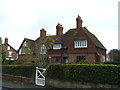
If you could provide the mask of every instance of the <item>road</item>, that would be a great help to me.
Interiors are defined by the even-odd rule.
[[[51,87],[42,87],[34,85],[26,84],[17,83],[9,81],[7,81],[3,80],[2,83],[2,90],[55,90]]]

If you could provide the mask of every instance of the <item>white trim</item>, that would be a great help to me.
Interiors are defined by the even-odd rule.
[[[47,49],[45,45],[43,44],[40,48],[40,54],[46,54],[47,53]]]
[[[12,51],[7,52],[9,53],[8,57],[12,57]]]
[[[87,46],[87,40],[81,40],[77,41],[74,41],[74,47],[77,48],[87,48],[88,44]]]
[[[61,49],[62,47],[62,45],[60,44],[54,44],[53,47],[53,49],[57,50],[55,49]]]
[[[10,46],[7,46],[7,50],[10,50]]]

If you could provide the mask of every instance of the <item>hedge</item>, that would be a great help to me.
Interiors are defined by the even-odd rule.
[[[5,74],[19,76],[31,78],[33,75],[34,73],[35,75],[35,66],[33,65],[24,65],[26,66],[22,65],[3,65],[2,68],[2,73]]]
[[[46,72],[46,77],[52,79],[62,80],[69,81],[79,81],[83,83],[85,82],[92,83],[110,84],[113,85],[113,84],[116,85],[120,84],[120,65],[102,65],[98,64],[100,65],[96,64],[82,64],[84,65],[79,64],[75,65],[75,64],[70,65],[72,64],[65,64],[67,65],[63,64],[61,65],[57,64],[59,65],[50,65]]]

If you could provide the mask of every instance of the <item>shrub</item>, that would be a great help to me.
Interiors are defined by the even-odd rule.
[[[10,64],[8,65],[17,64],[22,64],[22,63],[15,60],[3,60],[5,61],[1,63],[3,64],[6,65]]]
[[[81,60],[77,63],[80,64],[91,64],[86,60]]]
[[[116,62],[104,62],[104,64],[111,64],[120,65],[120,63]]]
[[[19,65],[3,65],[2,68],[2,73],[5,74],[11,75],[20,76],[31,78],[35,72],[35,66],[33,65],[25,65],[27,66]]]
[[[71,81],[89,82],[92,83],[98,83],[105,84],[103,83],[112,84],[120,84],[120,77],[119,79],[120,73],[120,66],[118,65],[104,65],[92,64],[94,65],[90,64],[78,64],[80,65],[76,64],[78,65],[72,64],[64,64],[60,65],[53,65],[49,66],[49,67],[46,72],[46,77],[52,79],[64,80]]]

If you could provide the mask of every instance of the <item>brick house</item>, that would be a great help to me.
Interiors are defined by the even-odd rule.
[[[5,53],[6,59],[7,60],[17,60],[18,57],[17,52],[9,43],[8,45],[8,38],[5,38],[4,44],[2,44],[3,52]]]
[[[58,25],[56,26],[57,32],[58,37],[55,38],[55,42],[53,46],[53,49],[49,50],[49,62],[52,63],[57,63],[55,62],[62,63],[76,63],[80,61],[81,60],[88,60],[88,62],[93,63],[98,63],[100,62],[100,58],[104,57],[104,60],[106,60],[106,49],[102,44],[96,37],[96,36],[91,33],[91,31],[90,33],[86,27],[82,27],[82,22],[83,22],[80,16],[79,15],[76,19],[76,28],[75,28],[68,30],[64,35],[63,33],[63,29],[62,25]]]
[[[46,57],[49,63],[76,63],[80,61],[81,60],[88,60],[88,62],[93,63],[97,63],[101,62],[101,59],[105,61],[106,59],[106,49],[102,44],[96,37],[96,36],[91,33],[86,27],[82,27],[82,22],[83,22],[80,16],[79,15],[76,19],[76,28],[75,28],[68,30],[64,35],[63,32],[63,27],[62,25],[58,23],[56,27],[56,35],[48,36],[46,35],[46,31],[43,29],[40,30],[40,38],[39,36],[36,40],[24,39],[18,51],[19,55],[22,58],[23,55],[28,55],[32,56],[29,61],[35,61],[36,57],[39,58],[41,58],[41,55]],[[24,48],[26,47],[28,42],[29,42],[28,47],[29,50],[31,50],[31,55],[27,53],[22,53],[22,48]]]

